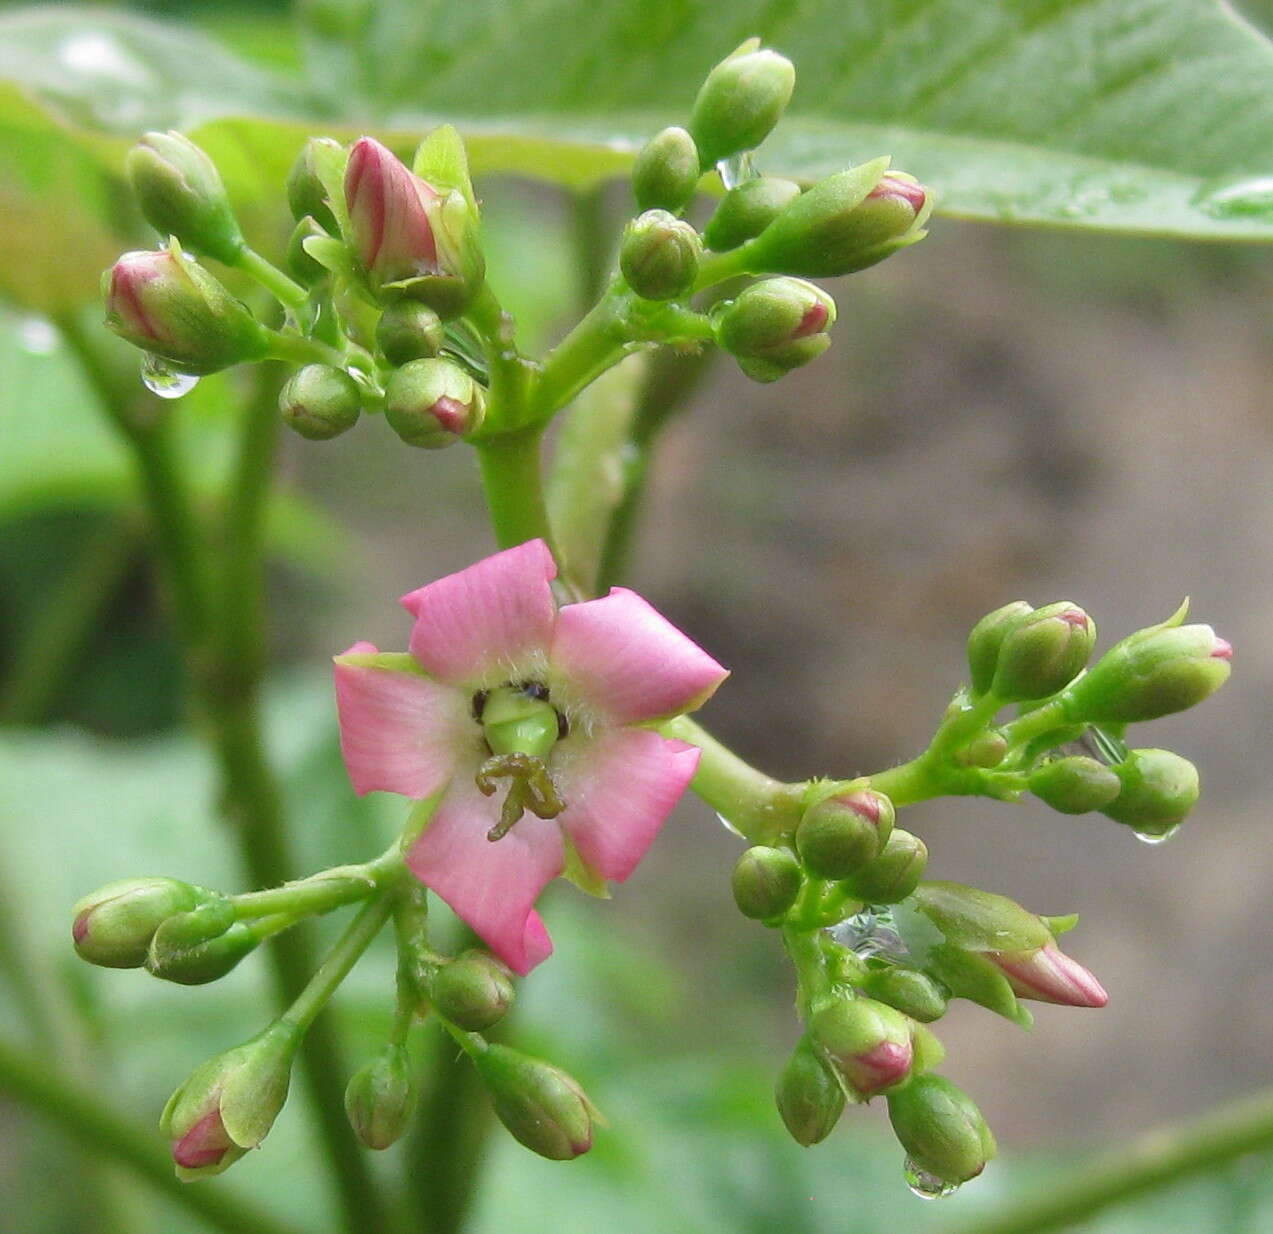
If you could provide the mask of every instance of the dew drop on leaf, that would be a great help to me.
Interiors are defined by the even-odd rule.
[[[1211,192],[1198,201],[1199,208],[1205,213],[1217,219],[1246,217],[1259,218],[1273,216],[1273,176],[1261,176],[1235,182]]]
[[[166,360],[152,354],[148,353],[143,358],[141,368],[141,379],[146,388],[158,396],[167,399],[177,399],[190,392],[197,384],[199,377],[184,373],[176,369]]]

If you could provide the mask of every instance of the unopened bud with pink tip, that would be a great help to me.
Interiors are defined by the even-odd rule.
[[[439,449],[452,444],[476,430],[481,424],[485,409],[485,394],[469,374],[450,361],[439,359],[421,359],[405,364],[394,372],[386,386],[385,413],[389,425],[408,444],[427,449]]]
[[[839,999],[819,1009],[809,1020],[810,1036],[828,1062],[837,1072],[850,1092],[865,1100],[904,1081],[911,1071],[913,1056],[911,1024],[905,1015],[890,1006],[867,998],[856,997]]]
[[[1108,1002],[1108,994],[1093,974],[1078,962],[1066,954],[1052,941],[1034,950],[986,952],[981,954],[1000,970],[1018,997],[1056,1004],[1077,1007],[1100,1008]]]
[[[568,1160],[587,1152],[591,1148],[595,1108],[577,1082],[559,1068],[504,1046],[492,1045],[474,1057],[474,1063],[491,1096],[496,1113],[506,1128],[521,1144],[544,1157],[554,1160]]]
[[[192,910],[211,894],[193,885],[170,878],[153,877],[121,880],[102,887],[82,899],[74,906],[72,933],[76,952],[85,960],[99,966],[118,968],[136,968],[145,963],[151,941],[157,929],[172,916]]]
[[[718,345],[736,356],[743,371],[755,380],[771,381],[808,362],[823,352],[830,343],[826,332],[835,321],[836,307],[831,297],[812,284],[795,278],[772,278],[756,283],[716,311],[713,322]]]
[[[889,798],[869,788],[849,785],[840,791],[829,792],[806,809],[795,832],[796,847],[804,866],[814,877],[839,880],[847,878],[878,857],[892,832],[895,819],[895,810]]]
[[[1007,628],[998,650],[991,692],[1005,703],[1046,698],[1067,686],[1086,665],[1095,642],[1097,627],[1085,611],[1068,601],[1061,601],[1032,611]]]

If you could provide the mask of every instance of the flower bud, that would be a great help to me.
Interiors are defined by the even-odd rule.
[[[948,943],[971,951],[1017,951],[1042,947],[1052,941],[1051,933],[1040,918],[1007,897],[948,881],[923,882],[914,890],[914,907],[935,925]]]
[[[985,768],[994,768],[1002,763],[1008,751],[1008,742],[1002,733],[992,730],[984,730],[971,739],[966,746],[954,753],[954,760],[964,765]]]
[[[377,323],[375,335],[378,348],[391,365],[402,366],[414,360],[437,357],[445,339],[445,328],[438,314],[426,304],[415,300],[403,300],[387,306]]]
[[[875,859],[881,852],[892,830],[895,819],[895,810],[889,798],[870,789],[859,788],[825,797],[805,810],[795,834],[797,850],[806,870],[815,877],[840,880],[848,877]]]
[[[1199,799],[1199,779],[1197,769],[1191,762],[1172,752],[1159,749],[1140,749],[1130,751],[1126,761],[1112,769],[1120,785],[1117,796],[1101,810],[1107,817],[1132,827],[1140,834],[1150,836],[1165,835],[1182,822]]]
[[[717,343],[725,350],[737,356],[753,356],[763,358],[786,345],[824,333],[836,319],[836,308],[833,298],[812,284],[795,278],[771,278],[754,284],[744,290],[736,299],[725,304],[713,317]]]
[[[174,245],[166,250],[125,252],[103,279],[107,327],[130,343],[171,362],[185,373],[201,375],[264,356],[268,348],[268,332],[252,316],[249,310],[198,264],[185,257]]]
[[[346,371],[325,364],[311,364],[298,369],[285,384],[279,396],[279,406],[283,419],[293,431],[310,440],[327,440],[345,432],[355,424],[360,414],[362,398],[358,385]]]
[[[853,997],[840,999],[819,1009],[809,1020],[809,1031],[813,1041],[844,1082],[850,1092],[865,1100],[905,1080],[911,1070],[913,1055],[910,1024],[905,1015],[891,1007],[868,998]]]
[[[160,1130],[170,1141],[178,1176],[185,1180],[221,1173],[247,1150],[256,1147],[265,1137],[286,1100],[293,1057],[301,1035],[294,1026],[278,1022],[245,1043],[202,1063],[173,1095],[161,1115]]]
[[[465,371],[449,361],[438,359],[422,359],[407,363],[393,373],[386,386],[385,416],[391,427],[407,444],[429,449],[438,449],[449,445],[480,427],[485,411],[485,398],[482,390]]]
[[[1230,676],[1232,647],[1209,626],[1200,624],[1182,625],[1186,606],[1166,622],[1134,633],[1110,649],[1068,693],[1068,709],[1071,717],[1097,723],[1137,722],[1154,719],[1192,707],[1218,690]]]
[[[664,129],[649,140],[637,155],[632,174],[633,191],[639,211],[658,209],[676,212],[686,206],[693,197],[700,175],[700,163],[698,151],[693,139],[684,128],[670,127]]]
[[[379,1151],[388,1148],[402,1136],[414,1111],[418,1090],[414,1082],[407,1049],[401,1045],[390,1045],[374,1059],[355,1072],[346,1088],[344,1102],[348,1119],[359,1141],[368,1148]]]
[[[245,243],[218,171],[207,154],[179,132],[147,132],[126,158],[126,172],[145,219],[165,238],[174,234],[183,245],[233,266]]]
[[[834,1129],[846,1104],[845,1094],[837,1076],[828,1066],[809,1037],[804,1036],[785,1065],[776,1082],[775,1101],[784,1125],[798,1144],[808,1147],[820,1142]]]
[[[779,380],[790,372],[811,362],[824,353],[830,345],[830,337],[825,334],[817,334],[773,349],[764,356],[741,356],[737,358],[738,367],[743,374],[752,380],[764,384]]]
[[[260,940],[250,926],[244,923],[234,923],[223,933],[182,948],[175,947],[168,943],[156,949],[154,941],[144,967],[155,977],[181,985],[199,985],[218,980],[234,969],[241,960],[258,946]]]
[[[569,1160],[587,1152],[592,1143],[594,1107],[575,1080],[559,1068],[500,1045],[492,1045],[473,1059],[477,1070],[490,1093],[497,1116],[514,1138],[537,1154],[552,1160]]]
[[[735,901],[742,915],[754,920],[767,920],[781,917],[793,906],[802,886],[803,874],[797,858],[787,849],[756,846],[745,851],[734,867],[731,883]]]
[[[767,272],[817,278],[841,276],[868,267],[925,236],[922,226],[929,209],[925,191],[908,177],[884,171],[885,161],[879,160],[830,176],[798,196],[752,243],[748,264],[753,273]]]
[[[894,828],[879,855],[875,859],[843,881],[844,887],[853,898],[872,904],[888,904],[900,902],[913,892],[922,878],[927,864],[927,850],[922,840],[903,829]]]
[[[621,272],[635,293],[645,299],[661,301],[674,299],[689,292],[697,276],[701,251],[701,240],[692,225],[663,210],[649,210],[630,222],[625,229],[620,248],[619,261]]]
[[[502,1020],[514,1001],[515,991],[509,970],[491,955],[477,950],[469,950],[439,968],[430,982],[430,997],[435,1008],[443,1017],[463,1029],[480,1033]]]
[[[717,252],[731,250],[760,234],[801,192],[800,185],[793,181],[776,177],[760,176],[743,182],[725,193],[703,232],[703,239],[709,248]]]
[[[776,52],[761,48],[759,38],[746,41],[728,57],[712,69],[696,97],[688,127],[698,147],[702,167],[706,170],[721,160],[759,146],[773,129],[786,107],[794,90],[795,70],[791,62]]]
[[[998,968],[1018,997],[1067,1006],[1096,1008],[1103,1007],[1108,1001],[1107,993],[1092,973],[1050,941],[1042,947],[1026,951],[987,951],[982,955]]]
[[[191,884],[168,878],[133,878],[110,883],[80,900],[73,908],[72,936],[76,952],[89,963],[110,968],[137,968],[145,962],[150,942],[157,928],[171,916],[194,908],[207,893]]]
[[[914,1078],[910,1083],[888,1094],[889,1117],[896,1136],[913,1165],[947,1184],[959,1184],[979,1175],[997,1151],[993,1135],[977,1107],[965,1093],[941,1075],[925,1074]]]
[[[329,239],[327,234],[312,216],[306,216],[298,222],[289,239],[286,251],[285,263],[290,274],[305,287],[312,287],[328,275],[328,270],[309,253],[304,243],[311,238]]]
[[[1116,772],[1095,759],[1083,755],[1056,759],[1043,763],[1029,775],[1029,789],[1033,794],[1052,808],[1064,814],[1079,814],[1100,809],[1119,795],[1121,784]]]
[[[869,971],[862,985],[863,991],[872,998],[893,1007],[921,1023],[930,1023],[939,1019],[945,1014],[948,996],[943,987],[930,976],[915,969],[898,967],[888,967]]]
[[[441,191],[407,169],[387,148],[368,136],[354,143],[346,169],[345,193],[350,225],[350,240],[374,293],[392,299],[403,297],[422,300],[446,319],[461,314],[482,285],[485,267],[478,241],[476,211],[460,189]]]
[[[319,173],[318,164],[320,159],[334,160],[344,158],[344,152],[339,142],[327,137],[315,137],[309,139],[302,148],[289,172],[286,182],[286,193],[291,213],[298,222],[310,215],[330,235],[339,235],[339,225],[331,206],[327,190]]]
[[[999,649],[991,691],[1003,701],[1014,702],[1046,698],[1067,686],[1087,663],[1096,639],[1095,625],[1085,612],[1067,600],[1037,609],[1006,630]]]
[[[974,694],[981,695],[988,691],[994,678],[1001,646],[1008,632],[1035,610],[1027,601],[1019,600],[1008,604],[986,615],[971,630],[967,644],[967,659],[969,664],[971,685]]]

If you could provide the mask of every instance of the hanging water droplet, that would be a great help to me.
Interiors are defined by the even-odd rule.
[[[744,182],[759,177],[759,173],[754,164],[751,151],[747,151],[719,161],[716,166],[726,191],[735,188]]]
[[[199,377],[178,371],[169,361],[148,352],[143,358],[141,366],[141,376],[143,384],[153,393],[165,399],[177,399],[187,394],[197,385]]]
[[[1176,824],[1163,831],[1155,832],[1134,830],[1135,837],[1143,843],[1154,846],[1164,843],[1178,832],[1181,824]]]
[[[53,323],[44,318],[36,316],[28,316],[20,319],[16,328],[19,343],[23,350],[34,355],[49,355],[56,350],[60,342],[60,335]]]
[[[880,956],[895,960],[904,960],[910,954],[896,927],[889,909],[885,906],[866,906],[860,911],[830,928],[829,932],[835,941],[863,958]]]
[[[1205,213],[1216,218],[1249,217],[1261,217],[1273,215],[1273,176],[1262,176],[1232,183],[1210,193],[1198,201],[1199,208]]]
[[[910,1191],[919,1198],[928,1199],[940,1199],[954,1194],[959,1188],[960,1184],[944,1180],[920,1167],[908,1157],[903,1165],[903,1176]]]
[[[727,831],[736,836],[743,839],[747,838],[731,821],[722,814],[717,813],[718,820]]]

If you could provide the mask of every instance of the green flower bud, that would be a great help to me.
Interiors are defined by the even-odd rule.
[[[879,855],[867,865],[843,881],[843,886],[853,898],[871,904],[888,904],[900,902],[912,893],[922,878],[927,864],[927,849],[921,839],[902,829],[894,828]]]
[[[312,287],[328,275],[329,271],[309,253],[304,242],[312,238],[329,239],[326,233],[312,216],[306,216],[297,223],[289,240],[286,252],[286,265],[288,270],[303,286]]]
[[[156,930],[152,938],[149,950],[150,957],[162,957],[170,951],[176,952],[220,936],[236,923],[235,907],[228,897],[218,894],[211,894],[192,909],[168,917]]]
[[[910,1023],[905,1015],[891,1007],[867,998],[843,998],[822,1007],[809,1019],[809,1030],[812,1040],[852,1093],[865,1100],[905,1080],[911,1071],[913,1052]]]
[[[997,667],[1000,648],[1008,632],[1035,610],[1027,601],[1019,600],[1008,604],[988,614],[976,623],[969,635],[967,646],[967,656],[970,672],[971,686],[974,694],[982,695],[990,689]]]
[[[1095,759],[1083,755],[1056,759],[1043,763],[1030,774],[1029,790],[1053,809],[1066,814],[1079,814],[1100,809],[1118,796],[1122,784],[1116,772]]]
[[[619,261],[621,272],[635,293],[645,299],[660,301],[675,299],[690,292],[697,275],[702,248],[700,239],[692,225],[663,210],[649,210],[630,222],[625,229],[620,248]]]
[[[493,754],[523,753],[540,758],[546,757],[560,736],[560,716],[544,695],[541,687],[533,685],[529,687],[504,686],[489,691],[483,700],[481,714],[483,734]]]
[[[403,366],[414,360],[437,357],[445,340],[445,327],[437,313],[421,301],[403,300],[387,307],[376,325],[376,344],[388,362],[396,366]]]
[[[164,980],[183,985],[201,985],[220,979],[234,969],[241,960],[258,946],[260,939],[246,923],[235,923],[220,935],[179,949],[168,944],[157,950],[153,944],[145,966],[152,975]]]
[[[407,1050],[401,1044],[388,1046],[379,1055],[354,1073],[347,1086],[344,1100],[347,1117],[359,1141],[368,1148],[379,1151],[388,1148],[400,1138],[408,1126],[417,1101],[418,1089],[414,1082]]]
[[[698,147],[702,167],[705,171],[721,160],[759,146],[777,124],[794,91],[795,71],[791,62],[776,52],[761,48],[759,38],[746,41],[728,57],[712,69],[696,97],[688,127]]]
[[[1012,702],[1046,698],[1067,686],[1086,665],[1095,642],[1096,630],[1091,618],[1081,609],[1066,600],[1037,609],[1006,630],[999,651],[991,691],[1002,700]]]
[[[476,950],[468,950],[438,969],[430,984],[430,997],[435,1008],[447,1020],[468,1031],[481,1032],[498,1023],[506,1014],[514,1001],[515,993],[510,971],[490,954]]]
[[[182,133],[147,132],[126,158],[126,172],[145,219],[165,238],[174,234],[184,245],[232,266],[245,243],[220,176],[211,159]]]
[[[1109,818],[1132,827],[1140,834],[1150,836],[1165,835],[1182,822],[1199,799],[1199,779],[1197,769],[1191,762],[1172,752],[1159,749],[1131,750],[1126,761],[1112,769],[1120,785],[1118,795],[1101,810]]]
[[[386,388],[385,416],[391,427],[407,444],[428,449],[444,448],[477,429],[485,414],[485,396],[482,390],[464,370],[449,361],[440,359],[420,359],[405,364],[392,374]]]
[[[746,181],[725,193],[703,232],[704,241],[711,250],[718,252],[731,250],[762,233],[775,218],[801,194],[800,185],[793,181],[776,177],[760,176]]]
[[[1068,712],[1073,718],[1098,723],[1120,723],[1150,720],[1190,708],[1217,691],[1230,676],[1232,647],[1206,624],[1182,625],[1186,606],[1166,622],[1134,633],[1111,648],[1067,694]]]
[[[346,371],[325,364],[312,364],[297,370],[280,391],[279,404],[283,419],[292,430],[309,440],[328,440],[350,429],[360,417],[362,396],[358,385]]]
[[[795,278],[772,278],[750,285],[734,300],[723,304],[713,316],[717,343],[725,350],[737,356],[763,357],[794,342],[823,334],[836,320],[836,308],[833,298],[812,284]]]
[[[895,819],[895,810],[889,798],[868,788],[859,788],[832,794],[813,804],[804,812],[795,834],[797,850],[804,868],[814,877],[837,880],[847,878],[879,856],[892,831]]]
[[[740,371],[751,380],[764,384],[779,380],[790,372],[811,362],[824,353],[830,345],[830,337],[825,334],[819,334],[775,348],[762,357],[756,356],[738,357],[737,361]]]
[[[838,1078],[824,1060],[809,1037],[805,1036],[800,1041],[778,1077],[775,1089],[775,1101],[784,1125],[798,1144],[808,1147],[820,1142],[833,1130],[846,1105],[845,1094]]]
[[[632,174],[633,191],[639,211],[658,209],[679,212],[693,197],[700,175],[700,163],[698,151],[693,139],[686,130],[678,127],[668,127],[649,140],[637,155]]]
[[[238,363],[261,359],[269,348],[269,334],[244,305],[232,296],[218,280],[173,246],[153,252],[126,252],[102,278],[107,327],[133,345],[168,360],[184,372],[201,376]]]
[[[299,1029],[280,1021],[247,1042],[213,1058],[199,1066],[169,1100],[160,1119],[161,1132],[170,1140],[178,1177],[187,1180],[220,1173],[264,1139],[285,1102],[289,1086],[292,1061],[301,1036]]]
[[[895,1133],[910,1161],[921,1170],[948,1184],[959,1184],[979,1175],[997,1151],[993,1136],[979,1110],[969,1097],[947,1079],[938,1075],[927,1074],[915,1077],[910,1083],[888,1094],[889,1117]]]
[[[793,906],[803,883],[803,872],[795,856],[787,849],[756,846],[745,851],[734,867],[731,883],[735,901],[742,915],[754,920],[767,920],[781,917]]]
[[[497,1116],[514,1138],[537,1154],[552,1160],[568,1160],[587,1152],[592,1143],[594,1107],[575,1080],[559,1068],[500,1045],[492,1045],[474,1058],[475,1067],[490,1093]]]
[[[962,749],[955,753],[955,760],[964,765],[986,768],[993,768],[1001,764],[1008,751],[1007,739],[1000,732],[987,730],[978,734]]]
[[[924,189],[909,177],[885,171],[886,160],[879,160],[828,177],[799,196],[750,244],[747,266],[754,273],[779,273],[815,278],[834,277],[864,269],[924,237],[923,225],[931,206]]]
[[[286,195],[292,215],[298,222],[310,215],[330,236],[340,235],[340,228],[331,206],[329,196],[318,170],[319,159],[343,160],[346,153],[339,142],[327,137],[315,137],[309,139],[302,148],[288,175],[286,182]]]
[[[201,888],[172,878],[129,878],[108,884],[77,902],[73,909],[72,935],[76,952],[89,963],[110,968],[136,968],[144,964],[152,937],[161,924],[175,914],[193,909],[208,893]]]
[[[889,967],[869,971],[862,985],[862,990],[872,998],[893,1007],[921,1023],[935,1022],[945,1014],[949,996],[943,986],[928,975],[915,969],[896,967]]]
[[[1052,935],[1040,918],[1006,897],[948,881],[922,882],[913,893],[914,906],[936,926],[948,943],[973,951],[1017,952],[1042,947],[1052,942]]]

